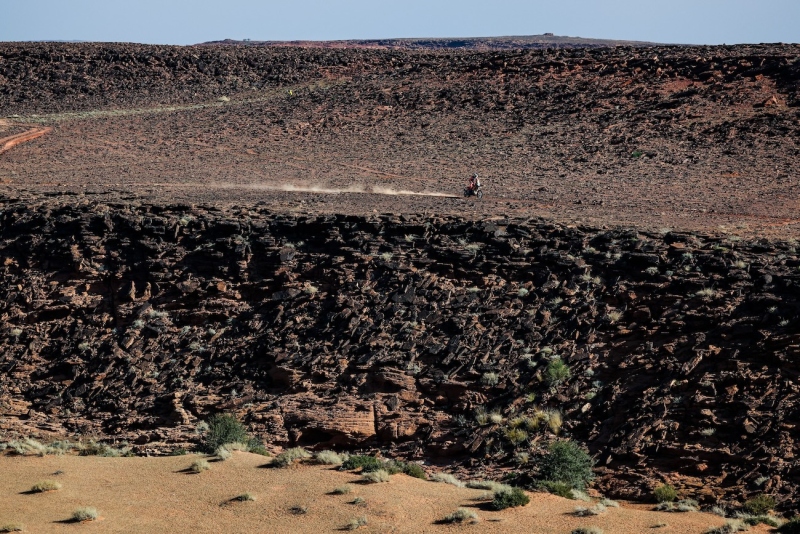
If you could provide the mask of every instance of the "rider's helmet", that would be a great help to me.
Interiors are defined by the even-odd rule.
[[[472,176],[473,179],[476,180],[478,179],[478,174],[476,173],[475,172]]]

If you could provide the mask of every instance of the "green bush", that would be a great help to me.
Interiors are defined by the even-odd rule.
[[[248,443],[252,441],[243,424],[230,414],[214,414],[209,419],[207,423],[208,427],[201,447],[204,452],[212,454],[221,446],[230,443]]]
[[[573,489],[571,485],[563,482],[549,481],[542,481],[537,484],[539,488],[543,489],[551,493],[565,498],[572,499],[573,497],[572,493]]]
[[[507,508],[523,506],[529,503],[530,499],[522,489],[515,487],[507,491],[502,491],[495,493],[491,506],[494,510],[502,510]]]
[[[749,514],[756,516],[764,515],[775,507],[776,503],[775,499],[771,496],[763,494],[760,494],[746,501],[743,506],[744,511]]]
[[[373,456],[363,455],[353,455],[346,459],[342,464],[340,470],[355,470],[361,468],[363,472],[375,471],[384,468],[384,462],[381,460]]]
[[[678,497],[677,492],[673,486],[665,484],[658,487],[654,490],[653,494],[657,502],[662,503],[675,501]]]
[[[588,482],[595,478],[592,471],[593,459],[578,444],[572,441],[558,441],[550,444],[547,455],[539,461],[540,476],[543,480],[568,484],[571,489],[583,490]]]
[[[396,462],[396,465],[400,466],[401,470],[399,471],[409,476],[425,480],[427,479],[426,473],[418,463],[412,462]]]
[[[571,372],[567,364],[560,359],[553,359],[548,365],[545,374],[546,380],[550,386],[555,386],[563,382],[571,377]]]
[[[800,534],[800,516],[796,516],[778,528],[777,531],[783,534]]]

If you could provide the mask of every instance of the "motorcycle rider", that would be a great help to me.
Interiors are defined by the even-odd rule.
[[[468,186],[468,189],[473,192],[477,190],[481,186],[478,175],[479,174],[475,173],[471,176]]]

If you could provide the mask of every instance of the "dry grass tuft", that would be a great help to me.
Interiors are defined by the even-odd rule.
[[[42,493],[46,492],[55,491],[61,489],[62,485],[58,482],[50,480],[46,480],[37,483],[32,487],[30,491],[36,493]]]

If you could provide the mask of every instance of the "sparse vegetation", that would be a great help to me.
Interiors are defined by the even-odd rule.
[[[429,479],[434,482],[439,482],[449,484],[458,487],[464,487],[465,484],[452,475],[447,473],[434,473]]]
[[[491,504],[492,508],[496,510],[501,510],[512,507],[526,506],[530,501],[530,499],[522,489],[514,487],[506,490],[496,492]]]
[[[653,492],[654,498],[658,503],[671,502],[677,500],[678,496],[677,492],[673,486],[666,484],[656,487]]]
[[[333,451],[325,450],[326,451],[321,451],[315,454],[314,458],[317,463],[325,465],[340,465],[344,462],[347,457],[346,455],[342,455]]]
[[[462,523],[468,521],[472,521],[474,522],[478,520],[478,515],[474,511],[463,508],[459,508],[452,513],[447,515],[442,521],[446,523]]]
[[[296,505],[289,508],[290,512],[295,515],[304,515],[308,513],[308,506]]]
[[[248,492],[244,492],[246,493],[241,494],[234,498],[234,500],[242,502],[250,502],[255,501],[255,497],[250,493]]]
[[[293,464],[298,460],[306,459],[312,457],[311,453],[300,447],[294,447],[287,450],[276,456],[273,462],[274,466],[282,468],[288,467]]]
[[[517,446],[524,442],[528,439],[528,434],[525,430],[518,428],[510,428],[505,431],[505,437],[515,446]]]
[[[592,470],[593,462],[591,457],[577,443],[570,441],[558,441],[552,443],[548,448],[548,454],[540,460],[539,465],[540,477],[544,480],[554,482],[561,482],[569,485],[570,489],[578,489],[583,490],[588,482],[595,478]]]
[[[253,440],[248,434],[243,424],[230,414],[213,414],[207,422],[207,429],[203,438],[202,450],[210,454],[214,454],[218,448],[225,444],[234,443],[249,443]]]
[[[732,534],[738,532],[744,531],[748,531],[750,527],[745,523],[741,521],[737,520],[728,520],[724,525],[707,530],[704,534]]]
[[[337,495],[343,495],[348,494],[352,492],[352,487],[348,485],[344,485],[338,487],[334,489],[331,493]]]
[[[98,511],[92,507],[83,507],[74,511],[72,515],[71,519],[76,522],[93,521],[97,519],[99,515]]]
[[[547,491],[552,494],[565,498],[572,499],[573,497],[572,492],[573,490],[570,484],[564,482],[550,481],[542,481],[537,484],[538,487]]]
[[[604,530],[599,527],[593,526],[586,527],[580,527],[571,531],[571,534],[604,534]]]
[[[497,385],[499,381],[499,377],[497,373],[492,372],[484,373],[481,379],[481,383],[488,386],[492,387]]]
[[[749,499],[744,503],[743,508],[745,512],[754,516],[761,516],[766,514],[776,506],[776,501],[772,496],[764,494],[760,494]]]
[[[384,469],[378,469],[378,470],[366,472],[363,474],[361,480],[368,483],[384,483],[390,481],[390,475],[388,471]]]
[[[552,360],[548,365],[545,374],[546,380],[551,387],[557,386],[567,380],[571,377],[571,372],[568,365],[559,358]]]
[[[362,471],[366,472],[383,468],[384,462],[375,457],[366,455],[352,455],[342,462],[341,467],[342,470],[351,470],[362,469]]]
[[[691,499],[683,499],[676,502],[668,501],[661,502],[653,509],[657,511],[676,512],[693,512],[698,511],[699,507],[698,502]]]
[[[344,528],[347,530],[356,530],[359,528],[368,524],[367,518],[362,516],[362,517],[352,519]]]
[[[585,507],[581,506],[575,507],[573,514],[580,517],[592,516],[596,516],[606,512],[607,510],[606,506],[600,503],[598,503],[591,507]]]
[[[56,491],[62,488],[62,485],[58,482],[50,480],[46,480],[37,483],[32,487],[30,491],[34,493],[41,493],[53,491]]]
[[[189,468],[190,471],[194,473],[201,473],[210,469],[210,465],[207,461],[202,459],[198,459],[193,462]]]
[[[0,533],[21,532],[25,529],[21,523],[11,523],[0,526]]]

